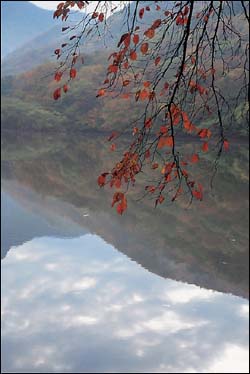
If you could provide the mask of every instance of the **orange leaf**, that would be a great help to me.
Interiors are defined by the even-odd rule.
[[[158,148],[160,149],[164,147],[165,146],[173,147],[173,137],[171,136],[167,137],[161,137],[158,143]]]
[[[144,87],[148,88],[150,86],[151,82],[149,81],[145,81],[143,84]]]
[[[101,89],[97,92],[99,93],[95,96],[98,97],[105,95],[105,90],[103,89]]]
[[[139,129],[136,127],[133,128],[133,134],[132,132],[133,136],[139,132]]]
[[[142,43],[140,50],[141,50],[142,54],[146,54],[148,50],[148,43]]]
[[[116,210],[117,208],[117,213],[122,215],[123,213],[127,208],[127,201],[124,195],[123,194],[123,198],[122,198],[120,203],[118,204]]]
[[[150,28],[144,32],[144,35],[150,39],[154,37],[155,33],[154,29],[152,28]]]

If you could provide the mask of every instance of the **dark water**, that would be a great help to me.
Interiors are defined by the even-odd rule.
[[[222,158],[214,189],[205,188],[205,200],[201,203],[195,203],[187,210],[181,203],[154,209],[153,202],[147,199],[137,202],[137,190],[131,193],[128,212],[120,218],[110,206],[110,192],[97,188],[96,177],[114,162],[114,156],[106,152],[102,136],[79,135],[70,137],[66,134],[36,135],[2,133],[2,191],[1,195],[2,217],[1,238],[2,278],[2,372],[240,372],[248,372],[249,275],[248,222],[248,151],[246,145],[235,144],[228,155]],[[208,158],[199,168],[207,180],[211,162]]]

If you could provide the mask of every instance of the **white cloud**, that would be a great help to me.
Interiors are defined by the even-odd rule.
[[[216,358],[216,362],[211,365],[208,372],[215,373],[249,373],[249,350],[235,345],[227,345],[226,349],[222,353],[219,358]]]

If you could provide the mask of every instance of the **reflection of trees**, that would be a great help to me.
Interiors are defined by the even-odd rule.
[[[79,213],[87,207],[90,214],[89,218],[80,217],[83,224],[148,269],[162,276],[181,280],[241,295],[247,295],[248,285],[248,263],[247,259],[248,235],[248,217],[245,207],[248,201],[247,168],[247,152],[244,147],[238,148],[236,153],[231,153],[226,159],[222,159],[223,165],[221,173],[215,181],[215,190],[207,194],[205,201],[191,206],[188,210],[181,203],[168,207],[160,207],[152,214],[153,202],[147,199],[136,203],[138,188],[131,193],[130,208],[124,217],[118,217],[108,204],[109,199],[104,199],[102,194],[109,194],[109,191],[100,191],[96,184],[96,176],[103,166],[112,165],[112,155],[109,160],[103,142],[103,137],[96,135],[71,138],[67,135],[56,136],[30,135],[28,139],[15,137],[11,139],[3,133],[2,162],[2,178],[7,179],[15,179],[44,196],[54,196],[75,206]],[[202,174],[211,165],[208,158],[202,166],[204,170],[198,170]],[[148,175],[143,178],[153,178]]]

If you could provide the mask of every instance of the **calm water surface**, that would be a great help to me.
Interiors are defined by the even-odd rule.
[[[21,372],[197,372],[248,372],[249,275],[248,260],[248,163],[246,146],[237,146],[222,162],[223,167],[214,191],[207,190],[206,200],[201,204],[194,204],[187,210],[180,205],[152,209],[152,201],[144,200],[138,203],[132,193],[128,212],[121,218],[111,209],[109,191],[98,190],[95,178],[111,161],[104,148],[103,137],[30,135],[2,134],[2,190],[1,194],[2,220],[1,232],[2,282],[2,371],[6,373]],[[207,171],[208,161],[200,167]]]

